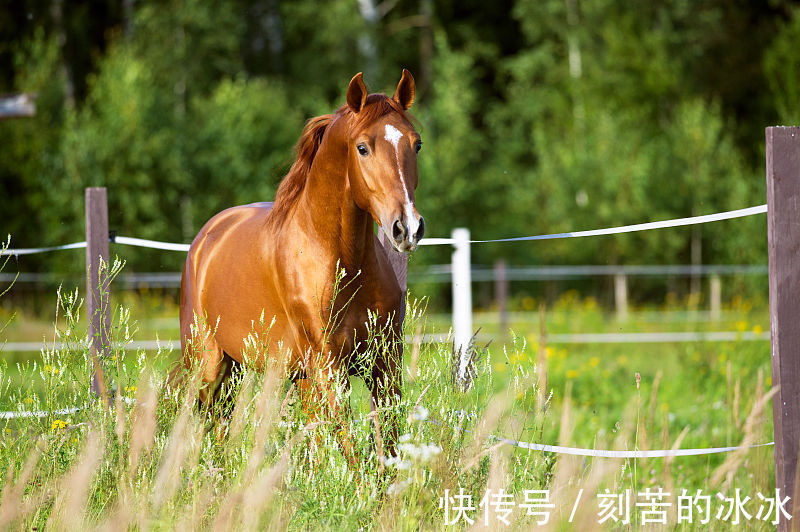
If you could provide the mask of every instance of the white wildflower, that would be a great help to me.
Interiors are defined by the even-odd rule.
[[[419,404],[415,409],[413,413],[411,414],[411,418],[416,421],[424,421],[428,418],[429,410],[423,406]]]

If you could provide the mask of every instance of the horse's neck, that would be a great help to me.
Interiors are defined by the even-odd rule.
[[[301,224],[306,224],[304,230],[315,232],[313,240],[326,250],[329,260],[345,262],[342,266],[361,269],[367,254],[373,251],[374,243],[372,232],[372,220],[369,214],[356,205],[351,195],[347,181],[345,153],[333,153],[331,147],[323,143],[311,169],[302,195],[296,220]]]

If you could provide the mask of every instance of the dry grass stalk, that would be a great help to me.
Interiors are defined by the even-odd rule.
[[[767,393],[755,399],[752,409],[745,422],[743,427],[744,435],[739,445],[739,449],[729,453],[726,459],[714,472],[710,480],[711,486],[717,486],[721,483],[723,489],[727,489],[733,481],[734,474],[744,460],[750,449],[749,448],[757,442],[757,437],[756,430],[762,426],[761,419],[765,408],[769,401],[778,390],[777,385]]]
[[[194,405],[196,401],[196,393],[185,393],[182,405],[177,418],[170,432],[153,485],[154,489],[150,495],[151,515],[157,515],[165,503],[173,498],[178,489],[180,481],[180,470],[193,447],[199,447],[198,444],[202,437],[202,429],[193,422],[192,416]],[[190,390],[196,392],[198,386],[192,386]]]
[[[55,530],[80,530],[85,528],[84,523],[85,508],[92,480],[96,472],[103,447],[103,439],[95,430],[89,433],[83,450],[70,471],[59,480],[54,504],[47,523],[47,528]]]
[[[545,530],[556,530],[559,522],[568,520],[571,508],[565,509],[563,502],[568,500],[572,494],[573,482],[580,474],[579,464],[583,461],[580,457],[569,455],[563,455],[558,458],[550,487],[550,498],[557,504],[552,514]],[[567,381],[560,420],[558,443],[562,446],[569,446],[571,438],[571,382]],[[563,501],[560,505],[558,501]]]
[[[663,474],[664,482],[664,488],[666,492],[676,495],[671,469],[675,456],[666,456],[664,462]],[[689,432],[689,426],[686,426],[680,433],[674,442],[670,449],[674,451],[679,450],[684,439]],[[671,506],[668,510],[669,513],[668,522],[677,522],[677,512],[675,506]],[[664,448],[667,448],[666,444]]]
[[[142,454],[152,450],[156,428],[156,413],[158,398],[157,390],[151,385],[149,376],[143,374],[138,381],[139,385],[137,390],[135,407],[133,411],[131,424],[133,428],[130,438],[130,445],[128,455],[129,462],[127,471],[129,482],[133,481]]]
[[[374,424],[375,434],[375,444],[376,454],[378,461],[378,470],[379,474],[383,474],[385,467],[385,462],[386,460],[384,451],[379,411],[373,406],[372,410],[366,417],[370,418]]]
[[[547,362],[546,349],[547,341],[546,316],[546,307],[543,301],[539,306],[539,323],[540,327],[539,346],[537,357],[536,371],[537,375],[537,411],[545,411],[547,404]]]
[[[469,450],[463,453],[461,463],[463,468],[475,461],[482,450],[481,448],[491,432],[497,429],[499,425],[500,419],[507,410],[509,406],[506,399],[501,399],[501,395],[497,394],[490,400],[487,408],[482,418],[477,422],[472,434],[473,442]]]
[[[733,407],[734,425],[737,429],[741,429],[741,421],[739,417],[740,401],[740,380],[738,377],[735,382]]]
[[[409,382],[415,381],[418,373],[418,365],[422,341],[422,324],[418,322],[412,344],[412,349],[409,366],[407,372],[409,378]]]
[[[240,530],[261,530],[260,521],[265,511],[269,508],[287,469],[292,452],[298,441],[306,437],[309,432],[316,429],[321,423],[316,422],[306,425],[302,431],[297,433],[285,446],[280,456],[273,466],[259,475],[252,484],[243,486],[242,510],[241,514],[242,518]]]
[[[488,449],[490,455],[489,464],[489,469],[486,488],[486,493],[495,494],[506,488],[506,461],[501,459],[499,445],[495,445]],[[499,519],[490,517],[488,524],[481,516],[482,512],[479,513],[469,530],[486,530],[490,531],[499,530],[507,530],[509,526],[505,524]],[[509,517],[513,519],[513,513]],[[509,521],[512,525],[514,523]]]
[[[213,529],[226,530],[230,529],[236,522],[236,511],[242,507],[247,495],[247,491],[251,489],[265,460],[265,447],[280,412],[276,394],[280,382],[279,373],[275,366],[265,369],[260,388],[261,392],[257,398],[254,419],[255,423],[254,446],[239,480],[239,487],[231,490],[221,503],[219,512],[213,524]],[[263,499],[265,492],[256,491],[257,495]],[[305,435],[307,429],[298,434]],[[294,446],[287,446],[288,450]]]
[[[14,522],[27,516],[34,507],[29,501],[23,503],[23,497],[25,489],[34,473],[41,457],[43,453],[43,449],[37,446],[27,459],[16,482],[12,484],[14,468],[8,469],[0,502],[0,529],[4,530],[9,528]]]
[[[651,392],[650,399],[648,418],[648,423],[651,427],[654,424],[657,404],[658,404],[658,395],[660,382],[664,373],[659,369],[654,379]]]
[[[227,439],[229,446],[234,442],[239,442],[244,432],[247,416],[247,406],[252,399],[253,389],[253,378],[249,372],[245,377],[237,393],[235,404],[228,429]],[[279,416],[282,416],[284,407],[282,405]],[[292,389],[291,388],[286,397],[287,402]]]

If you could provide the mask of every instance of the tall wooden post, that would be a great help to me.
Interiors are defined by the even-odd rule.
[[[715,273],[710,276],[710,318],[715,321],[719,321],[721,318],[721,280],[720,275]]]
[[[789,513],[795,517],[800,506],[796,501],[795,483],[800,442],[800,324],[797,317],[800,312],[800,221],[800,127],[768,127],[766,131],[766,168],[768,215],[769,298],[770,310],[772,383],[780,388],[773,398],[773,420],[774,424],[776,488],[780,490],[781,497],[791,496]],[[790,523],[781,519],[777,530],[790,531]]]
[[[99,360],[109,352],[110,344],[110,322],[108,266],[109,256],[109,242],[107,192],[105,187],[89,187],[85,192],[87,289],[86,293],[87,305],[88,333],[91,343],[91,352],[93,361],[92,390],[108,404],[108,392],[104,374]],[[103,261],[104,267],[100,268]]]
[[[507,338],[509,329],[508,318],[508,303],[509,285],[507,273],[507,266],[506,261],[501,259],[495,262],[494,268],[495,288],[495,299],[498,309],[500,333],[503,338]]]
[[[627,277],[624,272],[620,272],[614,275],[614,292],[615,298],[616,316],[618,321],[626,321],[628,317],[628,300]]]

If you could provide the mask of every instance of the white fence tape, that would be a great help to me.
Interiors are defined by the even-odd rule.
[[[22,255],[29,255],[53,251],[73,249],[82,248],[86,248],[86,241],[63,245],[47,247],[33,248],[23,248],[0,250],[0,256],[5,255],[13,255],[17,256]]]
[[[653,222],[630,225],[601,229],[571,232],[509,238],[488,240],[471,240],[470,243],[512,242],[572,238],[607,235],[643,231],[647,230],[692,225],[750,216],[767,212],[767,204],[758,206],[706,215]],[[419,245],[432,245],[453,244],[453,239],[442,238],[420,240]]]
[[[730,452],[745,448],[749,449],[774,445],[774,442],[760,444],[743,447],[738,446],[692,449],[649,450],[629,451],[588,449],[541,444],[519,441],[503,438],[497,438],[497,440],[521,448],[553,453],[579,456],[613,458],[658,458],[680,456],[693,456],[714,454]]]
[[[484,243],[544,240],[607,235],[698,224],[744,217],[767,212],[767,204],[758,206],[706,215],[601,229],[500,239],[488,240],[471,240],[470,243]],[[114,239],[115,243],[140,247],[185,252],[189,250],[190,244],[174,243],[128,237],[118,236]],[[37,248],[22,248],[5,250],[0,255],[26,255],[52,251],[80,248],[86,248],[86,242],[76,242],[68,245]],[[418,245],[442,245],[453,244],[453,238],[423,238]]]
[[[774,442],[744,446],[719,447],[691,449],[645,450],[608,450],[571,447],[533,443],[494,436],[490,436],[493,440],[525,449],[534,450],[551,453],[591,457],[614,458],[657,458],[679,456],[695,456],[724,453],[744,449],[749,449],[769,446],[773,446]],[[440,426],[445,426],[436,420],[428,419],[430,423]],[[462,429],[465,433],[473,433],[469,430]]]
[[[190,244],[173,243],[135,238],[131,237],[117,236],[114,241],[115,243],[119,244],[163,250],[189,252]]]

